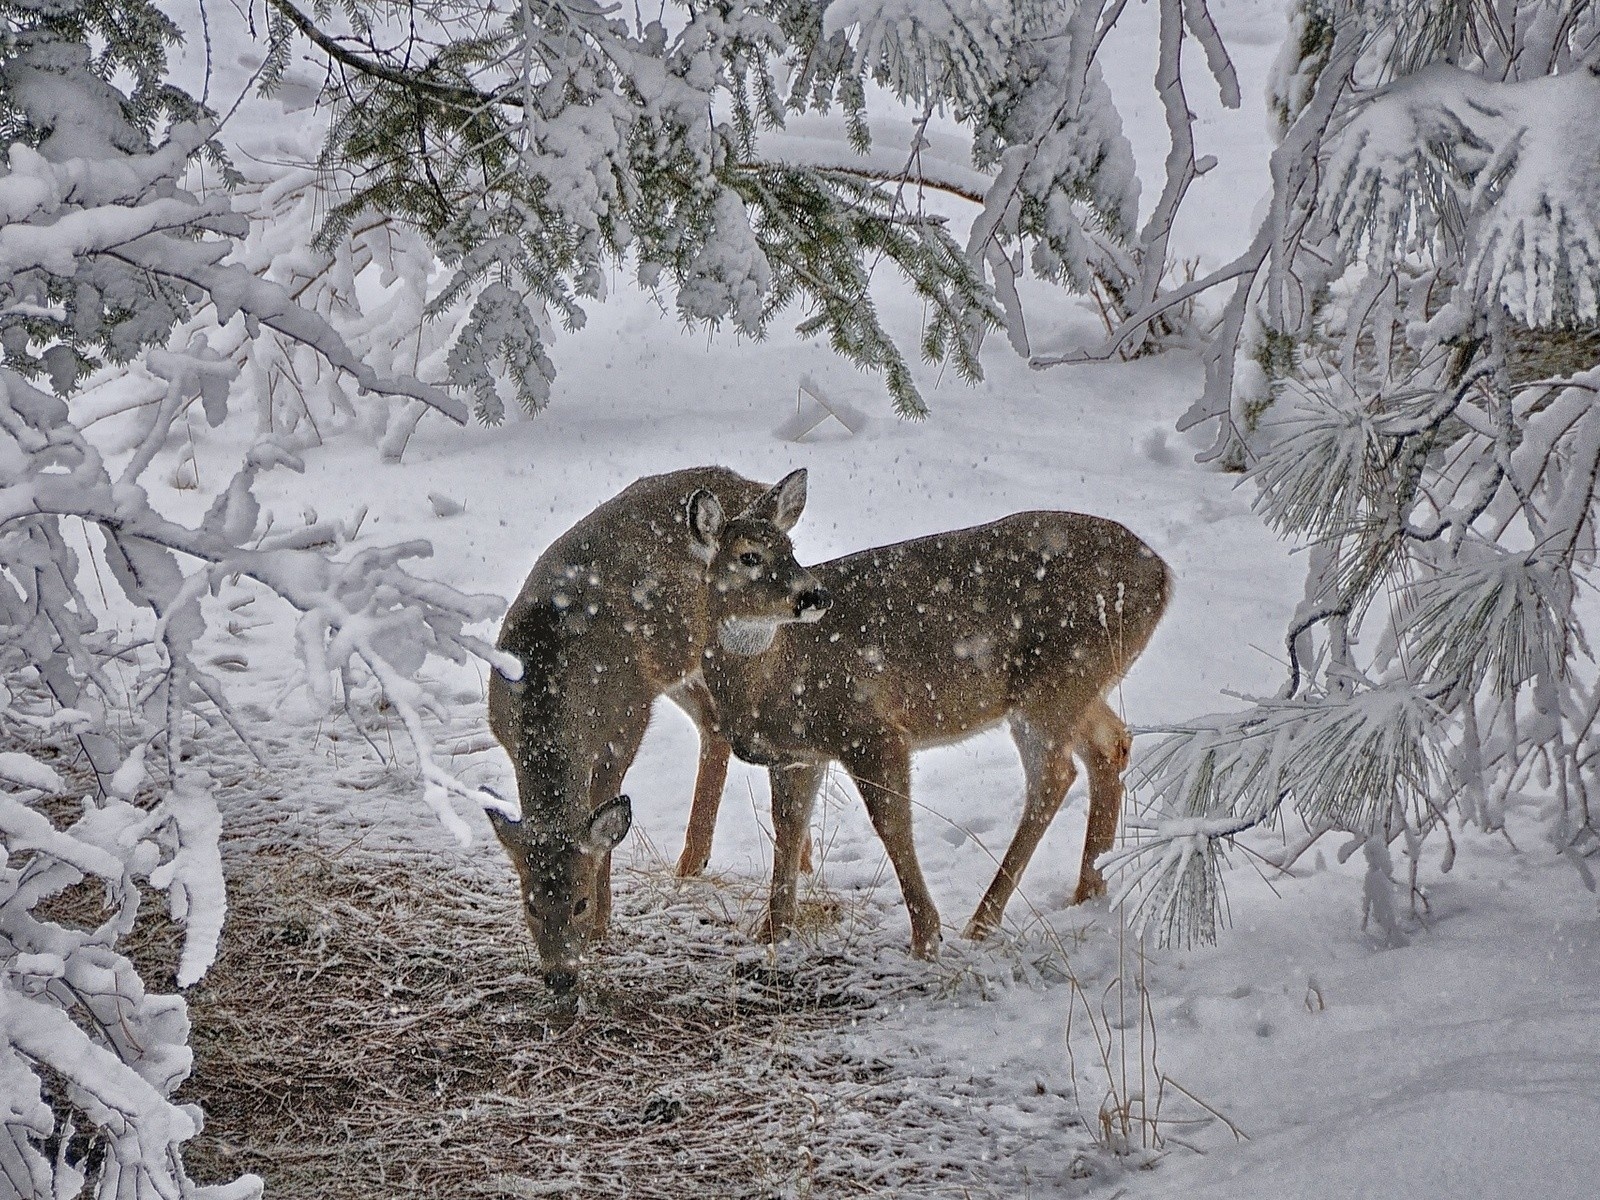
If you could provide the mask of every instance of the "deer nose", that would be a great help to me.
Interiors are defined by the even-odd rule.
[[[802,620],[816,620],[831,606],[832,600],[831,595],[820,585],[801,592],[795,598],[795,616]]]
[[[572,970],[552,970],[544,973],[544,981],[549,989],[559,997],[571,992],[576,986],[578,979],[577,972]]]

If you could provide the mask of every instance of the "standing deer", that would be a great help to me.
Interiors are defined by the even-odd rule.
[[[718,631],[701,668],[723,735],[742,759],[770,767],[775,839],[773,878],[766,934],[775,939],[793,922],[800,846],[826,762],[839,761],[853,777],[895,870],[910,914],[913,953],[924,958],[937,953],[941,924],[914,851],[909,783],[912,750],[959,740],[1006,719],[1023,760],[1027,791],[1022,819],[996,875],[966,928],[967,937],[981,937],[994,930],[1036,846],[1075,778],[1074,751],[1088,766],[1092,791],[1083,860],[1074,903],[1105,892],[1095,861],[1114,841],[1130,742],[1126,728],[1103,700],[1148,642],[1169,598],[1171,576],[1161,559],[1121,524],[1068,512],[1025,512],[985,525],[852,554],[806,570],[796,564],[787,534],[805,505],[804,479],[780,484],[774,501],[727,519],[717,497],[699,492],[688,501],[691,530],[710,559],[710,618]]]
[[[489,809],[491,823],[519,876],[523,913],[538,948],[546,982],[557,993],[571,990],[585,944],[605,931],[610,911],[610,856],[631,825],[631,803],[617,792],[640,744],[654,699],[665,692],[687,711],[701,731],[699,770],[680,874],[693,874],[704,866],[728,764],[729,744],[714,732],[710,700],[698,672],[710,632],[705,547],[687,528],[686,499],[722,497],[729,505],[777,518],[779,488],[770,489],[723,468],[707,466],[640,479],[560,536],[537,561],[502,625],[497,644],[523,664],[519,681],[492,672],[488,690],[489,726],[512,760],[519,790],[520,820]]]

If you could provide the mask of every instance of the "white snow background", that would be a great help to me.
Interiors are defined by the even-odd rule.
[[[1041,981],[908,999],[899,1010],[837,1033],[853,1053],[882,1059],[965,1110],[974,1161],[993,1153],[996,1194],[1155,1197],[1589,1197],[1600,1191],[1600,918],[1594,897],[1513,814],[1507,839],[1463,832],[1453,872],[1423,866],[1430,905],[1396,947],[1361,929],[1359,864],[1341,865],[1330,841],[1279,877],[1238,852],[1228,883],[1232,924],[1216,948],[1150,952],[1146,969],[1161,1068],[1249,1137],[1239,1142],[1220,1120],[1175,1131],[1149,1169],[1074,1177],[1075,1156],[1094,1153],[1089,1133],[1034,1097],[1071,1095],[1066,987]],[[898,422],[878,384],[778,324],[767,342],[685,336],[675,319],[618,273],[612,299],[591,309],[589,327],[553,345],[560,374],[548,412],[489,430],[426,419],[399,466],[381,464],[370,444],[331,443],[308,454],[306,474],[264,476],[257,493],[280,522],[347,517],[366,505],[365,532],[383,543],[424,536],[436,551],[425,571],[464,590],[513,596],[536,555],[562,530],[638,476],[711,461],[769,481],[800,465],[810,469],[810,503],[794,538],[803,562],[1037,507],[1082,510],[1122,520],[1169,561],[1178,583],[1170,614],[1112,702],[1137,730],[1229,705],[1226,693],[1270,693],[1281,681],[1281,632],[1301,586],[1301,564],[1252,514],[1250,489],[1191,460],[1209,438],[1176,435],[1173,425],[1201,387],[1199,363],[1185,354],[1032,374],[996,336],[984,352],[988,380],[976,388],[920,371],[933,416],[918,424]],[[468,813],[479,840],[458,852],[404,777],[317,735],[319,716],[294,680],[289,622],[277,620],[219,640],[215,653],[247,656],[246,699],[308,758],[303,779],[276,781],[278,820],[330,832],[358,826],[370,847],[404,842],[509,871],[481,815]],[[957,938],[1020,814],[1023,778],[1003,730],[915,759],[919,854],[949,928],[945,966],[999,976],[1009,948],[967,948]],[[1196,53],[1189,64],[1200,151],[1221,160],[1191,193],[1174,244],[1209,270],[1242,245],[1264,191],[1268,136],[1261,88],[1285,26],[1268,0],[1212,3],[1244,83],[1243,111],[1223,113]],[[1103,903],[1068,908],[1082,842],[1082,783],[1042,844],[1008,914],[1013,933],[1045,921],[1064,941],[1085,984],[1116,974],[1119,924]],[[627,782],[638,828],[618,863],[648,865],[680,847],[696,758],[693,726],[664,701]],[[839,775],[820,803],[821,884],[843,894],[863,894],[898,946],[906,925],[896,886],[860,803]],[[1158,179],[1165,134],[1152,75],[1155,12],[1130,9],[1105,61],[1146,180]],[[734,765],[711,864],[717,874],[763,878],[768,865],[764,772]],[[310,90],[291,86],[274,103],[247,99],[224,139],[253,161],[307,156]],[[463,672],[451,724],[467,781],[512,789],[508,762],[486,739],[481,680]],[[778,438],[805,375],[871,419],[856,436],[826,424],[802,444]],[[1094,336],[1098,321],[1084,304],[1034,291],[1032,337],[1041,354]],[[226,477],[240,447],[197,425],[191,455],[201,477]],[[895,332],[912,343],[920,313],[890,288],[882,304]],[[1077,1049],[1088,1119],[1105,1080]],[[176,488],[155,503],[187,520],[204,499]],[[193,67],[202,43],[195,28],[186,52]]]

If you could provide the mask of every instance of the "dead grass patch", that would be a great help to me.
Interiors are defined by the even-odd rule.
[[[614,933],[573,1013],[550,1000],[516,917],[510,877],[448,869],[426,856],[342,857],[321,851],[255,849],[230,855],[231,909],[220,958],[189,995],[196,1069],[179,1097],[203,1105],[208,1122],[185,1156],[196,1180],[222,1180],[250,1170],[266,1178],[269,1196],[302,1197],[785,1197],[961,1193],[971,1165],[951,1140],[949,1152],[900,1157],[895,1112],[906,1099],[888,1063],[853,1059],[820,1035],[865,1017],[887,997],[927,986],[925,974],[883,968],[871,951],[775,955],[747,944],[751,893],[639,875],[620,888]],[[150,921],[137,950],[149,968],[174,955],[169,924]],[[838,921],[837,903],[815,915],[820,924]]]
[[[870,1026],[916,1005],[974,1003],[1013,986],[1046,986],[1056,979],[1055,953],[953,944],[938,967],[906,958],[901,909],[806,880],[796,941],[774,953],[749,941],[767,897],[764,881],[734,873],[684,884],[664,867],[620,872],[613,936],[592,965],[577,1012],[561,1009],[546,992],[517,909],[511,874],[492,847],[468,864],[318,810],[279,807],[275,794],[233,806],[224,854],[231,905],[217,963],[188,993],[195,1068],[176,1098],[202,1106],[207,1127],[184,1151],[190,1175],[203,1184],[259,1173],[271,1198],[322,1200],[451,1197],[689,1198],[1007,1197],[1025,1194],[1038,1171],[1065,1172],[1086,1140],[1071,1100],[1034,1082],[978,1077],[901,1035],[882,1036]],[[122,943],[152,988],[170,987],[180,934],[151,893],[134,934]],[[39,915],[84,927],[104,919],[100,889],[84,885],[49,901]],[[41,802],[63,824],[73,819],[78,801],[63,797]]]

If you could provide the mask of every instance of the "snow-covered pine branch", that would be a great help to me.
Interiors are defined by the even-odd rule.
[[[246,225],[222,192],[205,201],[175,190],[173,182],[207,142],[207,130],[197,125],[173,127],[165,144],[150,153],[128,157],[107,140],[88,148],[76,145],[89,137],[81,127],[74,130],[73,147],[120,157],[52,159],[63,121],[83,122],[83,114],[70,109],[40,115],[58,128],[38,151],[19,141],[11,146],[7,174],[1,182],[7,224],[0,228],[0,332],[9,366],[30,376],[46,372],[58,391],[74,387],[83,374],[100,366],[124,362],[158,342],[189,312],[193,290],[204,292],[222,324],[239,314],[250,331],[265,326],[311,349],[367,390],[416,399],[460,422],[466,415],[460,402],[442,390],[407,379],[386,379],[357,357],[322,317],[298,306],[281,286],[259,277],[241,264],[221,262]]]
[[[1543,795],[1552,844],[1593,885],[1586,859],[1600,850],[1591,776],[1596,749],[1597,686],[1579,594],[1592,581],[1600,463],[1600,356],[1592,332],[1599,321],[1600,139],[1591,114],[1600,109],[1600,15],[1594,7],[1507,1],[1483,8],[1305,3],[1297,16],[1276,85],[1285,138],[1273,160],[1274,200],[1209,350],[1207,394],[1187,420],[1218,423],[1217,452],[1249,468],[1263,517],[1284,535],[1310,542],[1307,588],[1286,635],[1289,675],[1281,695],[1173,734],[1154,752],[1155,813],[1130,857],[1146,885],[1141,910],[1177,939],[1208,935],[1214,926],[1219,839],[1279,817],[1288,802],[1314,834],[1345,830],[1367,858],[1366,910],[1399,937],[1393,842],[1405,845],[1413,900],[1425,836],[1463,820],[1498,829],[1508,804]]]
[[[327,202],[321,179],[310,168],[270,167],[245,158],[237,183],[228,191],[233,211],[249,222],[229,261],[280,287],[295,305],[321,316],[360,361],[382,378],[444,378],[453,321],[429,319],[428,306],[439,269],[431,247],[407,224],[375,215],[323,245],[314,238]],[[212,360],[224,399],[236,390],[255,399],[255,432],[295,455],[349,432],[377,437],[384,460],[397,462],[422,416],[439,409],[416,398],[397,406],[392,397],[367,392],[312,345],[264,326],[251,329],[244,320],[226,320],[205,300],[172,333],[169,344],[189,348],[182,352],[161,351],[87,378],[73,405],[83,429],[133,409],[155,410],[174,388],[173,371],[194,370],[197,355]],[[206,420],[217,425],[223,413],[202,390]],[[196,388],[185,380],[177,389],[186,405]]]
[[[448,360],[452,379],[475,397],[480,418],[497,422],[513,399],[532,411],[547,402],[554,373],[547,346],[559,327],[578,328],[615,264],[631,265],[642,288],[668,287],[685,322],[759,336],[784,307],[801,306],[800,333],[827,336],[838,353],[882,375],[902,414],[926,411],[906,358],[880,322],[870,294],[872,267],[887,258],[928,305],[921,353],[976,378],[983,334],[1001,326],[1020,353],[1030,350],[1018,282],[1029,273],[1093,297],[1115,321],[1156,303],[1165,286],[1169,228],[1191,180],[1209,165],[1195,154],[1179,71],[1181,47],[1197,40],[1227,104],[1237,103],[1237,82],[1204,0],[1173,0],[1163,8],[1161,88],[1175,143],[1160,204],[1141,232],[1134,162],[1096,56],[1125,6],[1122,0],[942,0],[938,2],[745,0],[729,5],[672,4],[652,15],[578,6],[357,5],[341,16],[313,13],[291,0],[271,0],[274,39],[269,80],[285,67],[288,42],[304,37],[332,64],[334,120],[321,165],[349,184],[322,233],[326,245],[378,212],[422,229],[452,270],[435,303],[468,311]],[[873,144],[865,98],[878,87],[904,105],[911,144],[891,163]],[[834,146],[787,155],[786,122],[839,112]],[[1131,353],[1180,322],[1182,299],[1165,305],[1111,352]],[[925,205],[930,190],[980,203],[963,237]],[[966,144],[955,157],[929,149],[952,125]],[[389,38],[361,38],[357,26],[388,30]]]
[[[462,306],[467,314],[448,358],[452,380],[472,394],[481,420],[499,421],[512,401],[534,412],[547,401],[555,370],[546,349],[557,328],[581,326],[586,303],[603,298],[610,267],[627,260],[646,289],[670,285],[683,320],[757,336],[791,299],[811,309],[800,330],[826,334],[837,351],[884,376],[898,409],[910,416],[926,411],[907,364],[866,295],[871,265],[881,256],[895,262],[931,306],[933,328],[923,340],[970,374],[977,364],[947,330],[995,323],[993,305],[938,222],[906,221],[892,182],[764,160],[755,150],[759,130],[781,124],[785,104],[775,89],[781,58],[797,40],[819,50],[820,10],[786,5],[681,6],[659,21],[621,21],[599,8],[522,6],[502,16],[469,6],[411,6],[402,16],[377,4],[353,10],[363,22],[394,25],[401,48],[391,55],[343,38],[288,0],[273,0],[280,37],[304,36],[341,68],[324,168],[351,172],[348,198],[332,210],[321,241],[327,245],[375,212],[399,217],[426,233],[451,272],[434,297],[433,313]],[[809,56],[790,80],[796,104],[828,103],[853,90],[837,46]]]
[[[265,521],[252,489],[261,472],[299,465],[297,452],[312,444],[273,392],[290,372],[335,407],[347,385],[462,419],[466,408],[444,391],[417,383],[394,325],[420,315],[422,286],[405,289],[415,300],[366,323],[359,353],[328,318],[359,327],[358,314],[340,302],[368,261],[424,274],[421,255],[391,257],[377,240],[318,255],[259,238],[239,249],[246,222],[225,191],[199,194],[184,185],[192,162],[208,153],[206,113],[161,77],[175,27],[139,0],[110,7],[68,3],[6,12],[0,46],[0,114],[11,137],[8,170],[0,178],[0,738],[0,1122],[0,1176],[12,1193],[43,1199],[93,1192],[141,1200],[257,1195],[259,1179],[199,1188],[184,1173],[183,1144],[199,1130],[200,1112],[170,1100],[191,1066],[184,1000],[151,992],[117,944],[132,929],[142,891],[157,890],[184,931],[176,982],[192,984],[214,960],[227,908],[219,845],[224,819],[210,776],[187,759],[199,719],[249,743],[251,734],[220,679],[200,665],[208,596],[238,576],[300,610],[298,641],[311,686],[325,694],[363,670],[378,680],[412,739],[428,802],[459,835],[465,830],[449,799],[471,795],[435,758],[426,719],[436,702],[416,670],[427,656],[481,657],[514,671],[469,629],[499,613],[498,598],[468,596],[406,570],[428,545],[350,546],[353,531],[331,521],[280,531]],[[194,404],[213,425],[233,419],[242,375],[257,388],[255,444],[194,526],[158,512],[143,482]],[[78,890],[105,895],[107,915],[91,928],[56,919],[43,904]],[[131,364],[103,397],[71,396],[88,374]],[[256,191],[257,209],[315,202],[291,192]],[[133,93],[118,92],[101,69],[134,78]],[[101,588],[80,587],[87,553]],[[300,395],[309,424],[319,397]],[[254,353],[265,329],[272,352]]]

